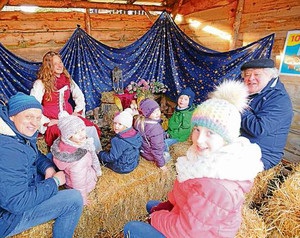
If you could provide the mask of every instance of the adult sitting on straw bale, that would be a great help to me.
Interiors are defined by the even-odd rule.
[[[29,96],[22,93],[18,93],[9,99],[7,106],[0,106],[0,215],[0,237],[11,236],[22,232],[30,228],[46,222],[55,218],[55,224],[53,228],[53,237],[71,238],[79,220],[82,210],[83,205],[82,198],[79,192],[75,190],[70,190],[58,191],[58,186],[65,184],[65,177],[62,171],[56,173],[54,164],[37,150],[36,143],[37,131],[40,125],[42,114],[42,106],[33,96]],[[45,178],[38,177],[38,173],[42,174]]]
[[[191,237],[234,237],[240,227],[242,214],[242,207],[245,198],[244,194],[249,191],[257,174],[264,169],[261,159],[261,152],[259,146],[251,143],[246,137],[239,137],[241,118],[240,113],[246,105],[247,95],[247,90],[244,84],[236,81],[228,81],[217,87],[216,91],[211,94],[211,98],[206,101],[196,108],[192,116],[192,124],[193,128],[192,137],[193,144],[189,149],[186,156],[178,158],[176,165],[177,175],[173,189],[168,195],[168,201],[162,203],[158,201],[149,201],[146,207],[148,212],[151,213],[149,221],[151,225],[137,221],[128,222],[124,228],[124,237],[158,237],[170,237],[174,238]]]
[[[293,115],[291,100],[284,86],[279,80],[278,71],[274,66],[274,61],[270,59],[258,59],[245,63],[241,68],[245,84],[248,88],[249,92],[249,105],[242,115],[241,135],[247,137],[252,143],[256,143],[261,147],[262,153],[262,160],[264,164],[264,169],[267,170],[279,163],[283,155],[283,150],[286,143]]]

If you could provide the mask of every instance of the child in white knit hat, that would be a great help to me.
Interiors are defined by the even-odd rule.
[[[239,136],[241,121],[240,113],[247,104],[247,90],[243,83],[235,81],[227,81],[222,84],[211,94],[210,98],[197,107],[192,116],[192,146],[188,149],[186,157],[179,157],[176,164],[177,176],[173,188],[168,194],[168,202],[150,201],[147,205],[147,210],[151,215],[150,224],[134,221],[127,223],[124,228],[125,238],[129,233],[133,238],[137,233],[142,237],[170,237],[174,238],[189,237],[234,237],[240,226],[242,218],[241,212],[244,200],[244,194],[249,191],[258,172],[263,171],[263,164],[261,160],[261,150],[257,144],[251,144],[247,138]],[[148,236],[143,236],[145,231]]]
[[[114,121],[114,129],[116,136],[111,139],[111,148],[109,152],[101,151],[98,155],[100,161],[107,167],[118,173],[129,173],[137,167],[139,163],[139,150],[142,144],[142,139],[140,135],[136,130],[132,128],[133,120],[133,112],[131,108],[126,108],[125,110],[115,116]]]
[[[97,181],[97,177],[101,176],[102,174],[99,161],[95,151],[95,147],[93,142],[93,138],[87,138],[86,127],[83,121],[78,116],[70,115],[66,112],[61,112],[59,116],[58,126],[61,132],[61,136],[55,140],[51,148],[51,152],[53,153],[53,160],[58,169],[63,170],[66,176],[66,188],[73,188],[79,190],[83,198],[85,206],[89,204],[88,193],[94,189]]]

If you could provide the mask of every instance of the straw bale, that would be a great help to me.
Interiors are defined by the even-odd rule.
[[[49,149],[45,141],[44,137],[39,137],[37,140],[37,146],[39,151],[40,149],[41,153],[43,153],[45,156],[48,152],[49,154]]]
[[[244,205],[242,211],[242,222],[239,230],[235,237],[236,238],[263,238],[267,237],[268,231],[267,233],[267,228],[262,218],[260,217],[255,209],[249,209],[247,205]]]
[[[192,144],[191,140],[190,139],[184,142],[180,142],[176,143],[169,147],[169,150],[173,160],[176,162],[177,158],[183,156],[185,156],[188,149]]]
[[[147,161],[141,157],[139,165],[134,171],[128,174],[118,174],[107,168],[102,168],[103,174],[98,181],[95,189],[89,195],[90,205],[85,207],[75,232],[74,237],[83,238],[95,237],[98,233],[98,237],[113,237],[119,234],[126,222],[133,220],[139,220],[146,215],[146,203],[150,200],[162,200],[166,198],[168,191],[172,188],[175,177],[175,171],[173,162],[167,163],[168,171],[165,172],[158,168],[154,163]],[[47,223],[33,228],[14,237],[16,238],[29,238],[51,237],[52,223]]]
[[[282,164],[280,162],[278,165],[268,170],[260,172],[256,177],[254,181],[253,187],[251,188],[250,192],[246,194],[245,200],[245,204],[247,204],[251,207],[251,204],[261,204],[267,195],[267,192],[269,188],[270,180],[274,179],[279,172],[280,172],[282,168]]]
[[[101,103],[109,103],[114,104],[115,102],[114,103],[114,98],[115,92],[113,91],[109,91],[111,92],[103,92],[101,95]]]
[[[272,232],[270,237],[285,237],[283,238],[292,237],[300,237],[300,164],[298,167],[294,169],[294,171],[284,182],[281,186],[277,183],[277,190],[274,190],[273,197],[269,199],[267,203],[261,208],[263,215],[264,219],[267,225]]]
[[[107,110],[108,109],[103,110],[103,109],[105,106],[106,105],[102,104],[102,111],[104,112],[103,117],[103,123],[107,125],[112,125],[114,117],[117,112],[119,112],[119,110],[116,104],[109,104],[107,105],[109,109]]]

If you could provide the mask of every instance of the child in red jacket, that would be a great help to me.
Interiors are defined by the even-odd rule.
[[[242,216],[241,211],[244,200],[244,194],[249,191],[258,172],[263,171],[263,165],[261,161],[261,152],[259,146],[251,143],[246,137],[239,137],[241,118],[240,112],[246,107],[247,97],[247,89],[242,83],[235,81],[226,81],[211,94],[210,98],[196,108],[192,117],[192,137],[193,145],[188,149],[186,157],[179,157],[176,164],[177,176],[173,189],[168,193],[168,202],[149,201],[146,208],[151,214],[150,225],[145,223],[135,221],[127,223],[124,228],[125,237],[159,237],[186,238],[191,237],[196,238],[203,237],[207,238],[214,237],[234,237],[240,226]]]

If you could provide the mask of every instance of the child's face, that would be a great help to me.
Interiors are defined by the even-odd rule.
[[[189,96],[185,95],[181,95],[178,99],[178,107],[181,109],[187,108],[189,104]]]
[[[204,127],[200,126],[195,126],[193,129],[192,135],[192,139],[193,145],[196,149],[196,153],[201,156],[210,154],[211,153],[218,150],[226,144],[225,140],[218,134]]]
[[[126,129],[128,128],[123,125],[117,122],[114,122],[113,128],[114,126],[114,132],[117,134],[125,130]]]
[[[158,108],[154,110],[149,117],[150,119],[155,120],[160,120],[161,113],[160,108]]]
[[[79,130],[71,136],[69,140],[79,145],[82,144],[84,144],[86,141],[87,136],[86,131],[86,130],[87,129],[83,128]]]

